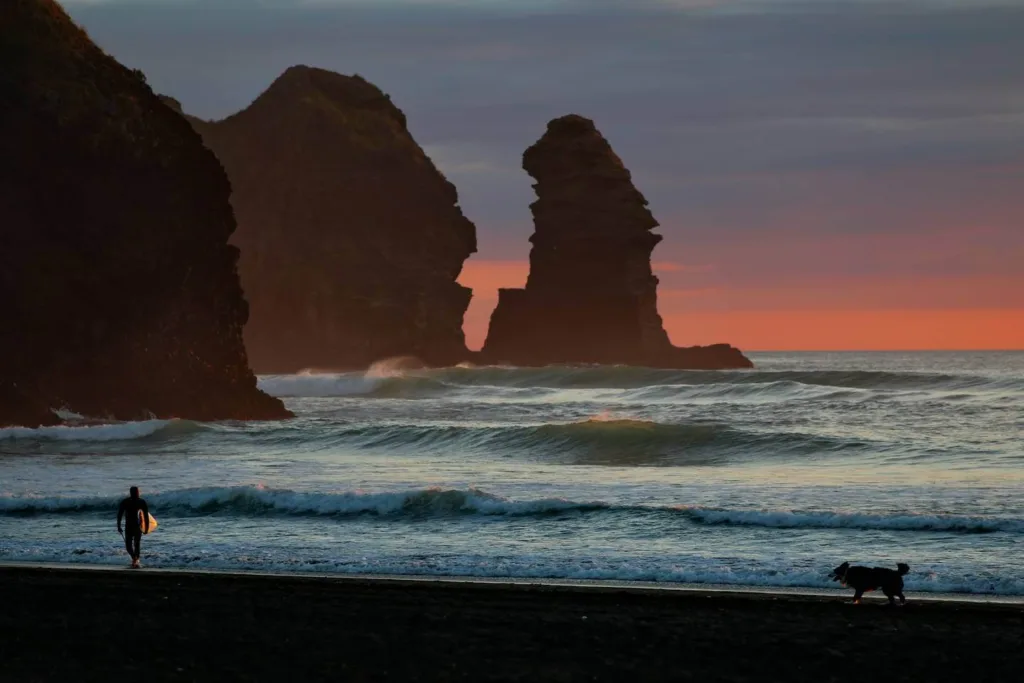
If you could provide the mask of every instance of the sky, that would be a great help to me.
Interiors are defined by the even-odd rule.
[[[478,229],[479,252],[467,262],[460,280],[476,292],[464,326],[471,348],[482,344],[498,287],[522,286],[528,273],[531,179],[521,169],[521,153],[542,134],[549,119],[573,112],[592,118],[632,173],[649,202],[665,239],[654,251],[661,314],[676,345],[729,342],[747,350],[1024,348],[1024,0],[76,0],[63,4],[102,47],[128,66],[143,69],[155,90],[178,98],[190,114],[219,119],[245,107],[290,65],[303,64],[364,76],[384,89],[407,115],[411,133],[459,190],[461,207]]]

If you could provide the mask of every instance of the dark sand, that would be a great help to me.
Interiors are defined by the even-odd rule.
[[[874,601],[857,607],[830,598],[596,588],[207,574],[0,567],[0,678],[4,681],[206,681],[259,680],[295,683],[311,680],[532,680],[871,681],[1024,681],[1024,608],[1019,606],[912,601],[906,608],[889,609]]]

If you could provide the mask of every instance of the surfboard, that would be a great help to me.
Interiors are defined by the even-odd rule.
[[[143,515],[144,514],[142,510],[138,510],[138,518],[139,528],[143,530],[144,533],[148,533],[145,530],[146,528]],[[144,513],[148,515],[149,521],[149,532],[151,532],[157,528],[158,524],[157,520],[151,515]]]

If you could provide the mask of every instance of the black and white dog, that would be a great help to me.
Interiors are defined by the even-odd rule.
[[[895,598],[899,598],[901,606],[906,602],[903,592],[904,583],[902,577],[910,571],[908,564],[899,563],[896,570],[881,567],[851,566],[849,562],[845,562],[833,570],[830,575],[833,581],[839,581],[844,586],[855,588],[853,603],[858,605],[865,592],[870,592],[880,588],[888,599],[890,605],[895,605]]]

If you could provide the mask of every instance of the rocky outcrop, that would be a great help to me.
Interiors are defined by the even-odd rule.
[[[461,326],[472,292],[456,283],[465,259],[476,250],[475,227],[461,214],[456,191],[411,137],[403,114],[380,89],[360,78],[300,66],[289,69],[246,109],[220,122],[191,121],[223,163],[234,187],[232,200],[240,227],[233,240],[242,250],[240,271],[252,313],[244,334],[254,368],[265,373],[294,372],[304,368],[358,369],[385,358],[410,355],[429,365],[452,365],[468,356]]]
[[[88,416],[133,419],[153,416],[198,419],[269,419],[289,416],[281,402],[259,391],[247,361],[241,333],[248,313],[236,270],[238,251],[227,243],[235,225],[229,201],[230,187],[222,168],[187,122],[153,95],[141,73],[125,68],[96,47],[53,0],[4,0],[0,8],[0,220],[0,425],[54,423],[54,409],[65,408]]]
[[[16,426],[39,427],[59,424],[61,420],[55,412],[37,398],[23,393],[11,377],[0,379],[0,427]],[[6,367],[3,371],[9,373]]]
[[[651,232],[657,225],[642,194],[634,187],[629,172],[589,119],[573,115],[551,121],[544,136],[524,153],[523,167],[534,179],[538,199],[531,205],[535,226],[530,257],[530,273],[525,289],[501,289],[482,354],[485,361],[523,365],[541,365],[557,363],[597,363],[709,369],[751,367],[751,363],[736,349],[725,344],[702,347],[679,348],[672,346],[657,310],[657,279],[651,271],[651,252],[663,237]]]

